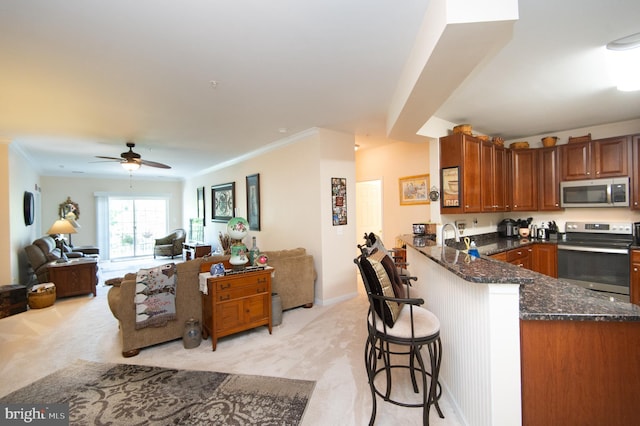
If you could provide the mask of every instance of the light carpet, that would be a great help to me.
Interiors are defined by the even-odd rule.
[[[78,360],[70,366],[34,382],[0,399],[0,403],[52,403],[69,404],[70,424],[173,424],[206,425],[220,424],[231,425],[299,425],[315,385],[314,381],[202,371],[185,370],[126,364],[107,364]]]

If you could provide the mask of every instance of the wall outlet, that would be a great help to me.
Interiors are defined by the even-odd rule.
[[[455,221],[455,224],[461,236],[463,234],[466,227],[466,222],[464,221]]]

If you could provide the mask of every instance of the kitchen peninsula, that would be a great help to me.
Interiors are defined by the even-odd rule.
[[[412,288],[412,296],[425,298],[425,306],[440,318],[443,347],[443,360],[440,375],[443,386],[466,423],[475,425],[618,424],[632,424],[637,418],[634,402],[640,394],[640,306],[614,300],[583,288],[488,257],[480,245],[481,258],[473,258],[463,251],[448,247],[436,246],[434,242],[407,235],[400,237],[407,247],[407,259],[412,274],[419,278]]]

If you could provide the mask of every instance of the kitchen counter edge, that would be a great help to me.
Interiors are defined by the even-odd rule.
[[[493,254],[539,242],[535,240],[513,242],[511,247],[480,247],[481,258],[473,258],[463,251],[447,246],[437,246],[434,241],[419,239],[414,244],[414,235],[408,234],[397,237],[402,241],[441,266],[470,283],[489,284],[520,284],[520,320],[633,322],[640,322],[640,306],[616,300],[588,289],[504,262],[487,257]],[[555,240],[544,242],[555,244]]]

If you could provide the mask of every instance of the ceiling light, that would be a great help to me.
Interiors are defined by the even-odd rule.
[[[361,145],[355,144],[354,147],[354,151],[358,151],[358,150],[360,146]]]
[[[125,161],[127,162],[122,162],[120,163],[123,168],[128,171],[134,171],[140,168],[140,164],[138,162],[132,161]]]
[[[640,73],[637,72],[640,67],[640,32],[611,42],[606,45],[608,57],[609,66],[617,87],[621,91],[631,91],[640,90]]]

